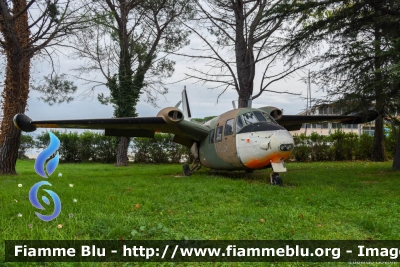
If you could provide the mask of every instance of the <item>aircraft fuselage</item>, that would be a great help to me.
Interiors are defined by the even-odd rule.
[[[213,169],[236,170],[249,170],[262,169],[271,165],[271,163],[281,164],[289,157],[294,146],[294,140],[288,131],[284,128],[276,123],[272,117],[262,110],[249,108],[242,108],[229,111],[203,124],[211,129],[207,138],[201,141],[200,145],[199,154],[200,161],[202,165]]]

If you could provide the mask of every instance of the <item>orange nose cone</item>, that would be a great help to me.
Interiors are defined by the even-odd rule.
[[[250,139],[248,138],[247,137],[246,142],[250,142]]]

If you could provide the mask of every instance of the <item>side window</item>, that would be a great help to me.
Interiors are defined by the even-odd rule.
[[[216,130],[216,135],[215,142],[223,141],[222,140],[222,130],[223,126],[219,126]]]
[[[241,118],[240,114],[237,118],[236,123],[236,133],[238,133],[243,126],[242,116]]]
[[[214,143],[214,136],[215,130],[211,130],[209,134],[209,143]]]
[[[224,135],[226,136],[231,135],[234,133],[233,129],[234,119],[230,119],[228,120],[227,121],[225,127]]]

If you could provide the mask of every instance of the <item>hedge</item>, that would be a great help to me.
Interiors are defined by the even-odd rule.
[[[76,132],[69,132],[51,131],[57,136],[60,141],[60,147],[58,150],[60,156],[60,160],[64,162],[93,162],[112,163],[116,162],[117,149],[119,140],[119,137],[112,137],[99,133],[87,131],[80,134]],[[134,162],[143,163],[178,163],[189,160],[189,149],[181,145],[171,142],[169,134],[164,134],[156,133],[154,139],[148,138],[133,138],[130,147],[134,155]],[[36,148],[42,150],[48,147],[50,140],[48,132],[42,132],[34,140],[32,136],[22,134],[19,152],[19,158],[27,158],[25,154],[28,149]]]
[[[367,160],[372,157],[373,141],[373,136],[365,134],[359,136],[354,133],[345,133],[339,129],[328,136],[323,136],[314,132],[307,137],[303,134],[293,136],[295,143],[295,148],[291,156],[291,160],[302,161],[331,161],[354,160]],[[87,131],[80,134],[73,132],[68,132],[52,131],[60,140],[61,145],[58,151],[60,155],[61,160],[65,162],[95,162],[112,163],[116,162],[117,149],[119,137],[110,137],[103,134]],[[191,160],[189,149],[181,145],[172,142],[169,134],[164,134],[156,133],[154,139],[148,138],[132,138],[130,147],[134,157],[134,162],[141,163],[175,163],[186,162]],[[27,149],[35,148],[42,149],[46,148],[49,143],[49,133],[43,132],[37,136],[35,141],[30,135],[22,135],[19,153],[19,158],[26,158],[25,154]],[[389,129],[385,137],[385,146],[387,157],[392,158],[395,152],[398,131],[394,127]]]
[[[327,137],[314,132],[310,135],[306,136],[303,134],[293,136],[295,143],[295,148],[291,156],[291,160],[302,161],[333,161],[356,160],[368,160],[372,157],[373,145],[373,136],[367,134],[363,134],[360,136],[354,133],[346,133],[339,129]],[[392,158],[395,153],[397,134],[395,127],[394,130],[390,129],[385,136],[385,148],[387,157]]]
[[[134,156],[134,162],[141,163],[178,163],[189,160],[189,149],[179,144],[172,142],[169,134],[156,133],[154,138],[134,138],[132,142],[132,149]]]
[[[88,131],[80,134],[76,132],[68,132],[52,131],[60,141],[60,147],[58,151],[60,155],[60,160],[66,162],[87,162],[91,161],[94,162],[111,163],[116,162],[117,149],[119,138],[115,137],[106,136],[103,134]],[[35,147],[39,149],[45,149],[49,144],[49,136],[48,132],[43,132],[36,137]]]

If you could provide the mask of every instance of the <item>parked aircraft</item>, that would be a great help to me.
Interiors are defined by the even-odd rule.
[[[315,115],[311,116],[297,115],[283,115],[282,110],[272,106],[257,108],[236,108],[226,112],[202,124],[192,120],[186,90],[182,91],[182,111],[176,107],[168,107],[163,109],[154,117],[137,117],[69,120],[33,120],[23,114],[17,114],[14,118],[14,123],[16,127],[25,132],[31,132],[39,128],[59,128],[104,129],[107,136],[154,137],[155,132],[171,133],[172,141],[188,147],[195,159],[191,167],[185,164],[183,170],[185,175],[189,175],[203,166],[213,169],[222,170],[244,170],[248,172],[255,170],[272,167],[274,173],[271,177],[272,182],[281,184],[281,180],[277,173],[286,171],[285,163],[295,146],[293,138],[289,131],[299,130],[303,123],[311,123],[331,121],[352,124],[356,124],[374,120],[377,116],[376,112],[372,111],[351,115]]]

